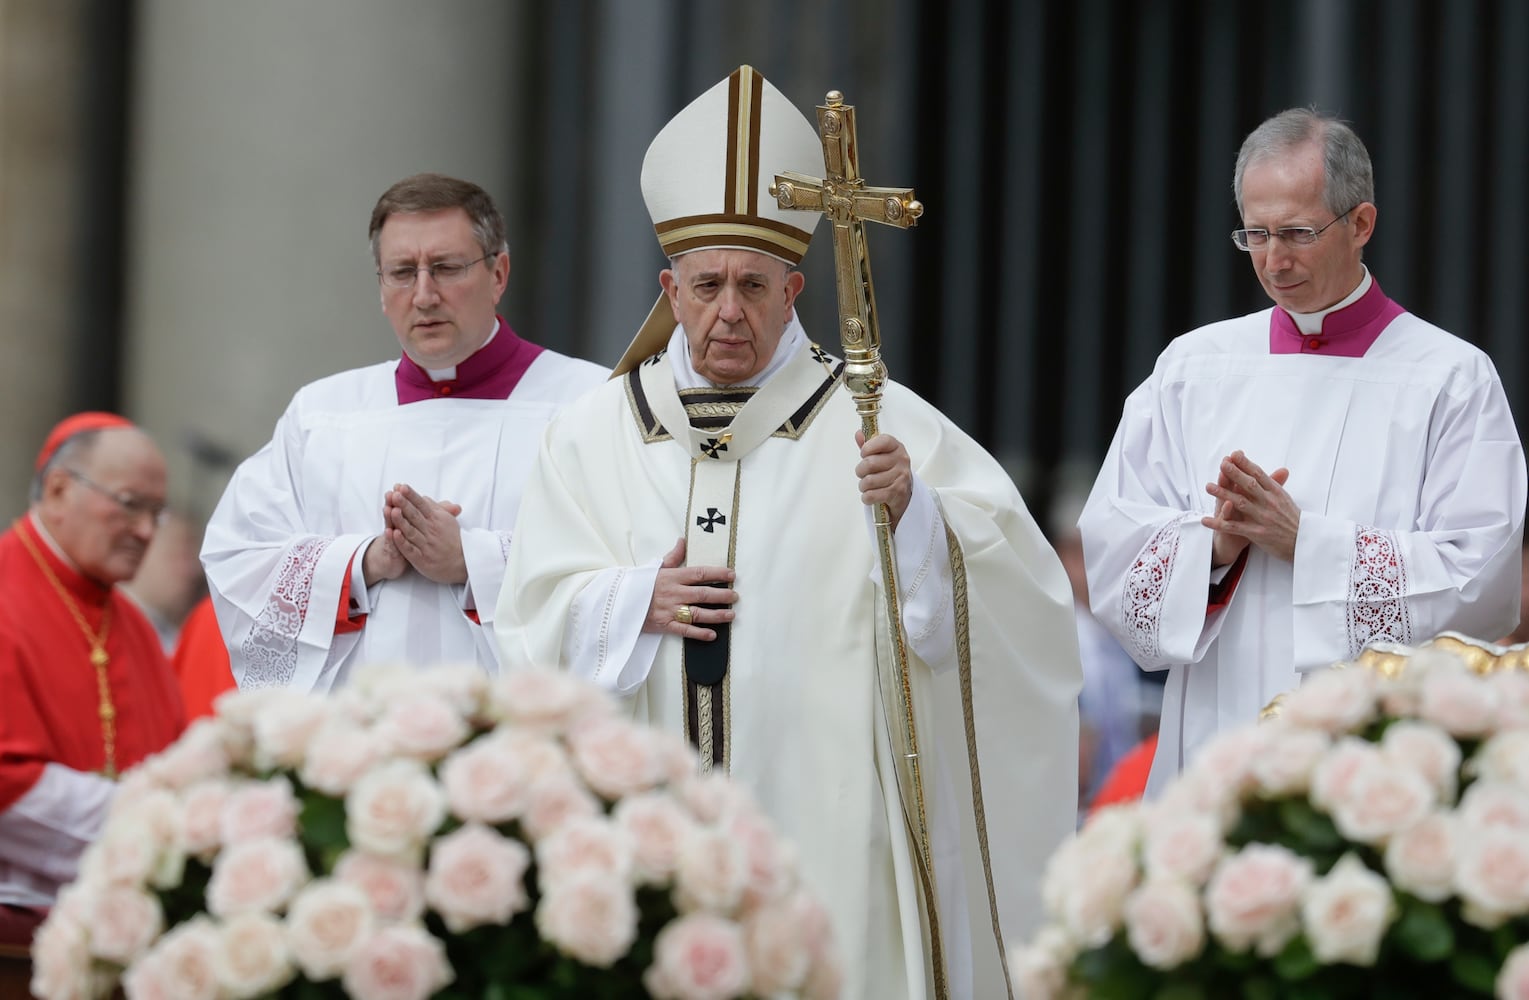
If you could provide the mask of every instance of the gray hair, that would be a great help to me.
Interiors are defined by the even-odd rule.
[[[1247,136],[1239,152],[1234,173],[1234,195],[1239,214],[1243,209],[1243,177],[1248,166],[1269,157],[1279,155],[1310,142],[1320,142],[1323,151],[1324,177],[1323,204],[1336,217],[1363,202],[1374,202],[1373,168],[1365,146],[1347,123],[1319,112],[1314,108],[1296,108],[1283,111],[1266,120]]]
[[[68,438],[58,447],[41,468],[36,471],[32,479],[29,490],[29,503],[36,504],[42,500],[44,482],[49,472],[56,468],[70,468],[76,460],[86,457],[94,448],[102,430],[106,427],[83,431]]]

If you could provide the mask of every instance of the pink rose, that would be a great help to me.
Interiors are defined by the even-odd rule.
[[[1363,864],[1355,855],[1347,854],[1327,874],[1309,885],[1301,901],[1301,917],[1306,937],[1317,960],[1325,964],[1343,963],[1367,967],[1375,964],[1382,938],[1397,911],[1390,884]]]
[[[539,884],[544,888],[550,888],[569,878],[596,877],[628,884],[632,882],[632,845],[621,829],[605,818],[584,817],[570,820],[539,841],[536,846]]]
[[[754,804],[740,784],[730,780],[727,776],[717,772],[688,776],[675,790],[678,799],[700,823],[719,824],[738,809],[755,808]]]
[[[1211,799],[1235,800],[1254,786],[1254,763],[1268,752],[1274,737],[1269,727],[1249,726],[1224,731],[1211,738],[1197,753],[1187,770],[1184,780],[1207,784]]]
[[[180,1000],[217,1000],[222,992],[217,973],[220,937],[212,922],[201,914],[174,927],[159,940],[146,960],[160,966],[156,971],[170,997]]]
[[[518,818],[526,808],[532,776],[522,755],[516,753],[514,743],[497,732],[473,742],[449,755],[440,768],[440,779],[450,811],[460,819],[497,824]]]
[[[569,728],[567,735],[570,756],[582,778],[591,789],[609,801],[652,789],[666,778],[664,759],[646,727],[619,717],[588,718]]]
[[[1073,869],[1057,915],[1062,925],[1076,942],[1086,947],[1096,947],[1108,941],[1121,924],[1125,903],[1138,881],[1140,873],[1132,854],[1109,850],[1098,850],[1077,857],[1078,863]]]
[[[695,827],[687,815],[668,794],[653,792],[626,798],[616,804],[611,817],[632,845],[634,876],[640,884],[661,885],[667,883],[674,873],[683,843]]]
[[[1338,830],[1348,839],[1364,844],[1383,845],[1395,834],[1420,821],[1435,806],[1434,788],[1417,771],[1384,755],[1376,755],[1366,759],[1357,769],[1344,795],[1329,805],[1329,811]]]
[[[428,872],[425,881],[425,899],[440,916],[450,932],[460,933],[485,924],[507,925],[513,915],[527,908],[528,900],[523,879],[530,864],[530,853],[523,844],[505,837],[490,827],[469,823],[436,840],[431,847]]]
[[[240,913],[260,910],[277,912],[310,877],[301,847],[291,840],[265,838],[241,842],[224,849],[215,860],[206,893],[207,910],[216,917],[227,917]]]
[[[225,802],[220,819],[219,837],[225,846],[260,838],[291,838],[296,832],[299,807],[289,780],[285,776],[277,775],[263,781],[253,781],[233,786]]]
[[[584,717],[614,714],[614,704],[597,686],[564,673],[539,669],[510,671],[491,682],[488,698],[489,714],[496,718],[545,733],[560,733],[576,720]]]
[[[1058,1000],[1065,995],[1068,983],[1067,971],[1076,954],[1074,947],[1063,931],[1053,924],[1042,928],[1032,943],[1012,949],[1008,957],[1008,965],[1018,996],[1028,1000]]]
[[[1307,675],[1298,688],[1285,697],[1279,719],[1289,725],[1319,730],[1334,736],[1354,732],[1375,718],[1377,713],[1377,684],[1375,675],[1370,670],[1344,668],[1326,670]]]
[[[1529,911],[1529,841],[1520,830],[1501,827],[1489,827],[1472,831],[1461,838],[1455,878],[1457,891],[1463,902],[1462,916],[1470,923],[1490,929]]]
[[[408,697],[395,700],[383,711],[374,728],[387,752],[429,762],[434,762],[462,743],[472,730],[459,712],[442,697],[414,690]]]
[[[1456,849],[1455,819],[1446,813],[1434,812],[1392,838],[1386,846],[1384,860],[1387,873],[1397,887],[1425,901],[1437,903],[1446,900],[1453,891]]]
[[[160,846],[152,827],[137,815],[117,817],[106,824],[98,840],[88,848],[81,858],[80,870],[87,878],[113,885],[140,886],[146,885],[159,860]]]
[[[413,922],[421,917],[425,908],[424,875],[415,864],[350,849],[341,855],[333,870],[335,880],[356,886],[364,892],[377,916],[393,922]]]
[[[1452,803],[1457,795],[1461,752],[1457,742],[1437,727],[1411,719],[1402,719],[1387,727],[1380,744],[1383,755],[1413,768],[1428,782],[1440,803]]]
[[[445,819],[444,793],[423,764],[410,759],[396,759],[382,763],[361,777],[346,796],[346,829],[351,844],[362,850],[382,855],[415,856]]]
[[[1498,973],[1494,994],[1497,1000],[1529,1000],[1529,945],[1521,945],[1510,951]]]
[[[262,771],[277,768],[297,769],[301,764],[310,739],[332,713],[326,699],[293,691],[285,691],[261,709],[253,719],[254,755],[255,769]]]
[[[287,941],[294,961],[308,979],[316,982],[334,978],[344,970],[350,960],[372,936],[376,922],[366,895],[354,885],[329,879],[322,879],[309,884],[293,901],[286,918]]]
[[[124,967],[144,954],[163,929],[163,913],[157,896],[138,887],[112,886],[104,889],[96,898],[90,923],[90,951],[97,957]]]
[[[348,793],[358,779],[378,763],[384,756],[382,740],[375,732],[343,714],[335,713],[312,734],[306,754],[298,773],[304,785],[337,798]]]
[[[814,946],[809,934],[810,921],[805,911],[815,903],[803,892],[798,890],[788,895],[781,896],[750,912],[743,925],[748,964],[753,973],[751,993],[767,996],[797,992],[805,981],[813,960]]]
[[[179,844],[184,853],[209,861],[222,845],[221,832],[221,820],[222,810],[232,787],[226,780],[205,780],[193,784],[183,792]]]
[[[715,914],[693,913],[676,918],[662,929],[655,940],[654,962],[643,976],[644,985],[656,1000],[731,1000],[749,989],[750,976],[742,934],[738,926]]]
[[[295,974],[281,921],[265,913],[247,913],[236,916],[223,923],[217,959],[217,975],[227,994],[234,998],[248,998],[268,996],[290,982]]]
[[[37,996],[57,1000],[89,1000],[96,995],[91,954],[88,936],[82,924],[55,910],[36,931],[31,946],[32,968],[31,992]]]
[[[743,901],[745,906],[756,906],[780,896],[790,889],[795,879],[794,861],[789,849],[778,838],[773,828],[763,815],[753,810],[742,810],[734,814],[724,827],[744,851],[747,877]]]
[[[447,960],[444,945],[420,927],[411,925],[394,925],[379,930],[347,963],[341,983],[350,996],[379,1000],[424,1000],[451,982],[454,974]]]
[[[1123,918],[1129,945],[1145,965],[1158,969],[1172,969],[1198,956],[1205,944],[1204,921],[1197,891],[1179,879],[1149,879],[1132,892],[1124,905]]]
[[[1488,685],[1492,690],[1497,706],[1496,729],[1500,730],[1529,728],[1529,675],[1521,671],[1499,671],[1488,677]]]
[[[1529,729],[1514,729],[1499,732],[1484,743],[1472,758],[1471,767],[1478,779],[1510,785],[1524,792],[1529,792]]]
[[[286,706],[305,696],[284,688],[268,687],[233,689],[217,700],[216,707],[218,720],[222,723],[225,743],[231,764],[255,767],[255,719],[264,714],[282,714]]]
[[[1361,768],[1380,757],[1380,751],[1376,745],[1358,737],[1347,737],[1340,740],[1317,765],[1312,774],[1310,793],[1310,799],[1314,805],[1329,812],[1343,799],[1350,795],[1350,787]]]
[[[549,835],[568,822],[577,819],[598,816],[602,811],[600,802],[570,773],[537,780],[530,786],[526,811],[521,818],[521,825],[530,839],[535,842]]]
[[[699,910],[729,913],[740,903],[748,881],[747,859],[742,847],[723,831],[713,828],[698,828],[687,840],[682,849],[676,871],[674,899],[681,913]]]
[[[1466,828],[1500,827],[1529,834],[1529,793],[1509,784],[1482,778],[1467,788],[1456,813]]]
[[[169,981],[167,967],[156,951],[124,971],[121,981],[122,992],[128,1000],[177,1000]],[[83,994],[68,994],[70,1000],[82,1000],[100,995],[102,991],[95,991]],[[65,995],[44,993],[34,986],[34,992],[54,1000],[60,1000]]]
[[[1226,948],[1239,953],[1255,946],[1260,955],[1267,957],[1278,953],[1299,930],[1298,908],[1301,895],[1313,876],[1311,862],[1281,846],[1254,843],[1221,862],[1208,884],[1205,897],[1209,929]]]
[[[192,721],[178,739],[164,750],[145,761],[142,765],[155,780],[166,788],[180,790],[200,781],[222,777],[228,772],[231,762],[227,747],[224,724],[218,719],[199,718]]]
[[[1438,725],[1453,736],[1472,738],[1488,735],[1496,719],[1496,704],[1493,690],[1483,679],[1464,671],[1428,671],[1422,680],[1420,714],[1423,719]]]
[[[1251,765],[1254,782],[1259,792],[1267,796],[1276,797],[1305,793],[1308,789],[1313,771],[1331,747],[1331,738],[1322,730],[1279,726],[1269,728],[1274,738],[1268,752],[1256,756]]]
[[[1149,823],[1143,847],[1142,862],[1149,876],[1154,878],[1166,876],[1180,878],[1195,889],[1204,885],[1225,851],[1219,824],[1216,819],[1203,813],[1173,811],[1157,813]]]
[[[540,935],[560,951],[591,967],[606,968],[627,954],[637,937],[639,916],[633,889],[627,882],[588,872],[561,879],[543,894],[536,909],[535,920]]]

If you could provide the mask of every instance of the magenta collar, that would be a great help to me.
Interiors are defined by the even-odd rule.
[[[545,348],[519,338],[501,317],[497,317],[497,333],[487,344],[457,366],[456,378],[437,382],[432,380],[427,372],[405,354],[401,357],[395,372],[395,383],[399,405],[437,398],[501,399],[508,397],[532,363]]]
[[[1306,353],[1337,357],[1362,357],[1387,326],[1405,310],[1384,294],[1372,275],[1371,287],[1360,299],[1348,306],[1323,316],[1321,335],[1304,334],[1285,310],[1277,306],[1272,310],[1270,328],[1270,354]]]

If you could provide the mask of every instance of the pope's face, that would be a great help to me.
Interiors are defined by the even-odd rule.
[[[163,508],[167,487],[166,464],[159,450],[147,436],[133,427],[102,430],[89,450],[58,464],[47,473],[38,512],[50,535],[83,574],[105,585],[130,580],[136,573],[155,534],[157,521],[153,511]]]
[[[382,306],[405,353],[420,366],[431,370],[457,366],[482,346],[495,325],[495,308],[506,286],[510,268],[508,254],[500,253],[472,265],[451,283],[443,283],[423,268],[440,263],[467,263],[485,255],[476,239],[467,212],[460,208],[389,215],[378,233],[378,260],[380,269],[420,267],[411,286],[400,289],[381,283]]]
[[[721,249],[691,252],[676,258],[673,268],[662,271],[659,277],[676,319],[685,329],[693,367],[702,376],[717,385],[745,384],[768,365],[793,314],[793,304],[804,283],[804,276],[774,257],[753,251]]]
[[[1320,234],[1315,245],[1293,246],[1274,236],[1265,248],[1251,251],[1249,255],[1260,283],[1273,302],[1291,312],[1312,313],[1336,304],[1356,288],[1362,278],[1361,251],[1373,233],[1375,207],[1367,202],[1353,207],[1347,217],[1334,222],[1334,213],[1324,203],[1325,174],[1320,143],[1307,143],[1288,152],[1257,161],[1244,170],[1242,204],[1243,227],[1275,231],[1282,228],[1308,226],[1316,230],[1334,223]]]

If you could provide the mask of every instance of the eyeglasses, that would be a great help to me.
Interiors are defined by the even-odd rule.
[[[1235,230],[1230,234],[1233,242],[1240,250],[1247,251],[1266,248],[1269,244],[1271,236],[1277,236],[1288,246],[1309,246],[1315,244],[1322,233],[1340,220],[1346,217],[1357,207],[1357,205],[1335,217],[1332,221],[1320,228],[1306,227],[1287,227],[1271,231],[1260,228]]]
[[[441,261],[421,267],[403,264],[381,269],[376,272],[385,286],[401,289],[411,287],[415,284],[419,271],[426,271],[433,281],[440,285],[448,285],[459,281],[466,277],[473,266],[483,261],[497,256],[497,253],[490,253],[471,261]]]
[[[134,519],[147,515],[156,524],[162,523],[167,509],[167,504],[161,501],[152,501],[132,493],[124,491],[120,492],[111,490],[95,482],[76,469],[65,467],[64,471],[72,478],[115,503],[126,513]]]

